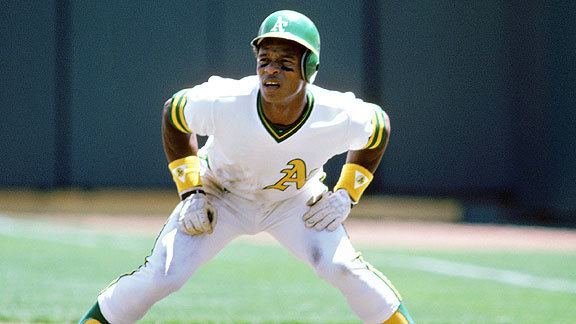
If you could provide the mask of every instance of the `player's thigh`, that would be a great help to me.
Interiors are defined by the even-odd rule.
[[[181,204],[178,204],[168,219],[161,232],[156,240],[152,254],[147,260],[150,265],[167,274],[173,272],[179,272],[185,276],[190,274],[201,265],[213,258],[223,247],[240,234],[237,228],[227,220],[233,217],[228,209],[221,205],[217,202],[213,202],[217,210],[218,216],[217,222],[214,228],[213,233],[209,234],[189,235],[181,230],[178,221]]]
[[[350,260],[355,258],[357,254],[351,243],[343,226],[339,226],[335,231],[324,230],[320,231],[305,226],[302,216],[309,209],[306,205],[295,201],[291,207],[277,218],[280,220],[266,231],[270,234],[292,253],[297,257],[315,267],[324,262],[338,262],[342,260]]]

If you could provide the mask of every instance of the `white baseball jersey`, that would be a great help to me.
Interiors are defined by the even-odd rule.
[[[275,202],[289,198],[319,181],[323,174],[322,167],[331,157],[349,150],[357,150],[372,146],[382,139],[383,116],[380,107],[362,101],[349,92],[345,93],[327,90],[314,85],[308,85],[308,105],[296,125],[277,133],[264,116],[259,105],[259,81],[257,76],[250,76],[237,80],[212,76],[207,82],[176,94],[173,100],[173,124],[180,130],[210,137],[199,155],[207,154],[209,171],[221,187],[250,200],[258,201]]]
[[[366,323],[381,323],[399,308],[401,298],[387,279],[361,258],[352,245],[343,226],[333,231],[319,231],[305,226],[302,216],[310,210],[306,203],[309,197],[317,194],[326,187],[321,183],[322,167],[330,157],[345,151],[376,147],[383,140],[384,114],[378,106],[364,103],[352,94],[329,91],[309,84],[308,104],[299,120],[281,131],[271,126],[262,113],[259,103],[258,77],[252,76],[237,80],[212,77],[206,83],[177,93],[172,100],[171,121],[180,131],[210,136],[200,155],[207,155],[207,161],[202,168],[207,196],[217,213],[217,223],[212,234],[189,235],[180,230],[179,220],[183,202],[177,205],[157,239],[151,256],[146,259],[146,264],[130,275],[122,276],[99,295],[98,302],[103,315],[112,323],[133,323],[141,319],[154,303],[180,288],[199,267],[210,260],[232,240],[242,235],[251,235],[264,231],[276,239],[294,255],[311,266],[319,276],[341,291],[353,311]]]

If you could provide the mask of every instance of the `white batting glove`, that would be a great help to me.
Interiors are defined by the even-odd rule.
[[[324,192],[321,196],[310,199],[307,204],[312,207],[304,214],[303,219],[307,227],[312,228],[312,227],[319,231],[326,229],[329,231],[334,231],[343,223],[348,216],[351,210],[351,199],[347,191],[343,189],[340,189],[335,192]]]
[[[181,230],[190,235],[195,235],[204,233],[211,234],[216,224],[217,215],[216,210],[209,202],[205,193],[199,192],[191,195],[184,199],[179,215],[179,220],[178,220]]]

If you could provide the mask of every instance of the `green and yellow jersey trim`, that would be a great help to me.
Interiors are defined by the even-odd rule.
[[[261,95],[259,91],[257,98],[257,107],[258,115],[261,121],[265,128],[268,132],[274,139],[278,143],[282,142],[297,132],[304,124],[311,114],[314,103],[314,98],[311,92],[307,92],[307,103],[302,114],[298,120],[287,128],[280,128],[275,126],[270,122],[267,119],[264,114],[261,101]]]
[[[172,97],[172,102],[170,112],[170,120],[173,126],[175,127],[180,131],[184,133],[192,133],[185,120],[184,113],[184,108],[186,104],[187,100],[186,93],[187,93],[186,89],[178,92]]]
[[[372,124],[373,128],[372,133],[369,139],[367,145],[362,149],[373,149],[377,147],[382,143],[383,139],[385,140],[387,136],[386,126],[386,119],[383,110],[376,106],[374,109],[374,113],[372,117]]]

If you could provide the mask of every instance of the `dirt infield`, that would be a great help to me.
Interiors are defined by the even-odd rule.
[[[576,251],[576,230],[521,226],[488,225],[414,221],[410,222],[384,221],[369,219],[356,220],[351,219],[346,222],[346,228],[353,242],[359,246],[371,246],[397,248],[482,250],[488,251],[499,250],[537,251]],[[54,215],[20,214],[11,217],[32,219],[85,229],[92,229],[104,232],[117,233],[131,233],[154,234],[160,230],[165,221],[164,217],[155,216],[119,215],[99,215],[95,214],[78,216],[70,215]],[[255,236],[246,236],[239,239],[254,242],[268,242],[274,240],[266,234],[260,234]]]
[[[356,245],[401,248],[499,250],[497,249],[516,250],[576,251],[576,230],[521,226],[475,225],[458,223],[463,210],[457,201],[450,199],[434,199],[410,197],[372,197],[368,196],[363,199],[362,203],[355,207],[346,223],[347,231]],[[157,233],[164,223],[166,216],[174,207],[178,200],[173,191],[97,190],[68,190],[64,191],[0,191],[0,213],[10,217],[30,219],[118,233]],[[253,237],[246,237],[241,239],[253,241],[271,241],[271,237],[264,234]]]

